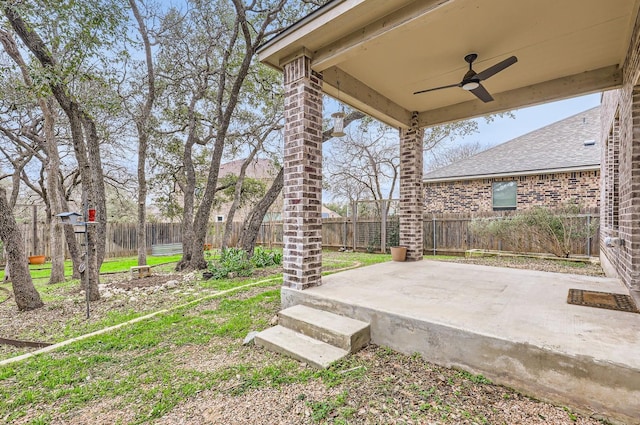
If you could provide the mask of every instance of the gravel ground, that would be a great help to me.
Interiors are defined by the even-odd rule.
[[[562,260],[561,259],[555,260],[537,258],[521,257],[473,257],[469,258],[461,257],[449,259],[442,259],[439,261],[445,261],[461,263],[484,265],[498,267],[503,267],[534,270],[552,272],[565,273],[594,276],[604,276],[604,272],[599,264],[590,262],[577,262]]]
[[[184,401],[153,423],[165,425],[194,424],[309,424],[320,423],[351,424],[596,424],[605,422],[523,396],[507,388],[494,385],[482,378],[431,364],[418,356],[405,356],[381,347],[371,345],[333,368],[335,375],[347,376],[336,385],[330,380],[315,378],[302,383],[263,386],[240,391],[241,383],[231,380],[218,387],[204,391]],[[196,275],[157,274],[152,278],[132,281],[124,274],[111,276],[103,281],[104,289],[115,294],[92,304],[92,323],[105,318],[111,311],[155,311],[214,291],[198,287]],[[86,326],[82,298],[77,289],[69,288],[63,291],[64,297],[35,312],[17,313],[11,301],[0,304],[0,336],[36,340],[62,340],[69,327]],[[238,363],[250,363],[259,369],[281,360],[279,355],[223,338],[213,338],[207,346],[183,346],[175,353],[181,360],[180,368],[202,371],[221,370]],[[60,424],[99,424],[130,423],[136,415],[134,409],[120,397],[103,399],[76,411],[56,414],[51,423]],[[598,265],[576,265],[572,263],[533,259],[493,258],[460,259],[450,261],[506,267],[528,268],[556,272],[603,275]],[[26,351],[0,345],[0,359]],[[177,281],[175,287],[167,288],[168,281]],[[16,423],[28,423],[29,415]],[[299,364],[300,372],[309,366]]]
[[[519,424],[596,425],[604,422],[571,411],[521,395],[507,388],[491,384],[482,378],[430,364],[417,356],[404,356],[373,344],[333,368],[337,375],[347,375],[346,379],[336,385],[318,378],[306,382],[262,387],[240,392],[241,382],[232,380],[216,388],[204,391],[180,404],[152,423],[158,425],[241,424],[245,425],[304,424],[400,424],[408,425],[447,424]],[[180,367],[210,370],[223,369],[240,361],[249,361],[256,366],[272,364],[277,355],[255,347],[229,346],[229,342],[222,339],[195,350],[184,349],[185,361]],[[78,410],[54,416],[52,423],[70,425],[128,423],[135,419],[135,410],[130,408],[119,398],[108,398]],[[302,371],[308,367],[302,364],[297,367]]]

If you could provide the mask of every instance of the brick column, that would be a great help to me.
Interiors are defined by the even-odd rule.
[[[321,284],[322,238],[321,232],[322,228],[321,208],[322,204],[322,75],[311,70],[309,57],[301,56],[284,65],[285,102],[284,161],[284,189],[283,260],[284,286],[299,290]]]
[[[624,188],[620,188],[621,195],[620,212],[620,219],[624,221],[628,230],[628,234],[623,234],[621,225],[621,237],[626,238],[625,242],[630,246],[627,247],[629,254],[631,266],[629,269],[629,286],[631,291],[631,295],[635,298],[637,304],[640,305],[640,85],[636,85],[633,89],[631,94],[630,117],[631,128],[628,135],[629,143],[629,154],[628,158],[631,167],[630,180]],[[628,196],[630,202],[624,202],[624,195]]]
[[[400,231],[400,245],[407,247],[407,261],[415,261],[423,259],[423,220],[424,206],[423,179],[423,129],[418,127],[417,113],[413,113],[410,129],[400,129],[400,205],[399,209]]]

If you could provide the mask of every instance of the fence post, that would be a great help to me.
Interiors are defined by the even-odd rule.
[[[357,230],[357,203],[353,201],[352,206],[352,216],[353,230],[352,235],[353,241],[352,239],[353,245],[353,252],[356,252],[357,244],[357,234],[356,236]]]
[[[381,223],[380,240],[381,252],[384,253],[386,252],[386,239],[387,217],[387,201],[383,200],[381,202]]]
[[[437,255],[436,238],[436,219],[435,215],[432,216],[433,232],[433,254],[434,256]]]
[[[343,222],[342,231],[343,229],[342,240],[342,246],[345,250],[347,246],[347,230],[348,216],[345,216]]]
[[[588,258],[589,257],[591,257],[591,252],[592,238],[590,230],[591,220],[591,215],[589,212],[587,215],[587,247],[586,249]]]

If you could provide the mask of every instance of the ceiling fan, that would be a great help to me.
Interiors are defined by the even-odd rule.
[[[427,92],[454,87],[460,87],[472,93],[481,100],[486,103],[494,100],[493,98],[480,82],[486,80],[499,72],[516,63],[517,61],[517,56],[512,56],[478,73],[473,70],[472,65],[478,56],[476,53],[470,53],[463,58],[469,65],[469,69],[464,76],[460,83],[454,84],[418,91],[413,93],[414,95]]]

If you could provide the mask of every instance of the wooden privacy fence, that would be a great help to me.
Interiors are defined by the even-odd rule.
[[[518,249],[497,238],[489,237],[479,238],[470,231],[470,225],[473,220],[479,218],[494,218],[499,219],[506,214],[485,214],[480,217],[475,216],[453,215],[424,217],[423,241],[425,254],[461,254],[471,249],[536,252],[533,242],[528,247],[521,245]],[[389,247],[398,244],[399,226],[398,216],[387,217],[385,230],[380,219],[356,219],[355,225],[352,218],[323,219],[322,238],[324,248],[344,248],[358,251],[379,252],[383,250],[382,240],[386,241],[384,247],[387,252]],[[282,246],[282,222],[270,222],[262,225],[258,240],[259,244],[270,246]],[[574,241],[572,245],[572,255],[580,255],[597,256],[599,248],[599,228],[596,228],[594,236]],[[585,227],[590,226],[599,216],[597,211],[578,215]]]
[[[136,255],[138,245],[136,227],[136,223],[107,223],[105,250],[106,257],[119,257]],[[28,255],[41,255],[50,256],[49,224],[40,223],[35,227],[30,223],[21,223],[19,225]],[[147,223],[146,228],[146,234],[148,253],[151,254],[152,246],[157,245],[173,244],[182,242],[182,225],[178,223]],[[210,244],[214,247],[220,247],[222,240],[225,223],[211,223],[209,229],[205,243]],[[235,245],[242,227],[242,223],[233,223],[231,243]],[[83,243],[85,237],[81,234],[77,234],[78,242]],[[0,251],[0,258],[4,259]]]
[[[481,249],[507,251],[534,252],[538,251],[533,240],[523,246],[521,242],[519,247],[512,246],[507,242],[495,237],[479,237],[470,232],[470,226],[473,220],[481,217],[473,217],[455,215],[435,216],[429,218],[425,217],[424,228],[424,249],[426,254],[459,254],[471,249]],[[586,237],[574,240],[571,245],[571,255],[597,256],[599,251],[599,226],[597,226],[592,237]],[[599,215],[596,211],[577,215],[578,226],[590,227],[599,219]],[[489,216],[482,217],[500,219],[502,215],[493,217]]]
[[[331,249],[345,248],[359,251],[378,252],[398,244],[399,226],[398,217],[394,215],[385,219],[386,224],[383,228],[383,220],[379,218],[356,219],[355,224],[352,218],[331,218],[323,219],[322,235],[323,247]],[[476,217],[456,215],[424,217],[424,254],[459,254],[470,249],[515,250],[506,243],[496,238],[476,238],[469,229],[471,221]],[[132,256],[137,254],[137,242],[136,225],[128,223],[107,223],[106,257]],[[48,224],[38,224],[37,229],[30,223],[24,223],[20,225],[28,255],[41,255],[50,256]],[[180,223],[147,223],[147,245],[149,254],[154,245],[182,243],[182,228]],[[282,247],[283,229],[282,222],[267,222],[262,224],[256,243],[269,247]],[[575,241],[572,253],[578,255],[597,255],[599,247],[599,231],[593,237]],[[212,223],[209,227],[205,243],[214,248],[220,247],[224,232],[225,223]],[[230,245],[234,246],[239,239],[243,223],[233,223]],[[578,215],[586,226],[598,219],[598,213],[594,211]]]

